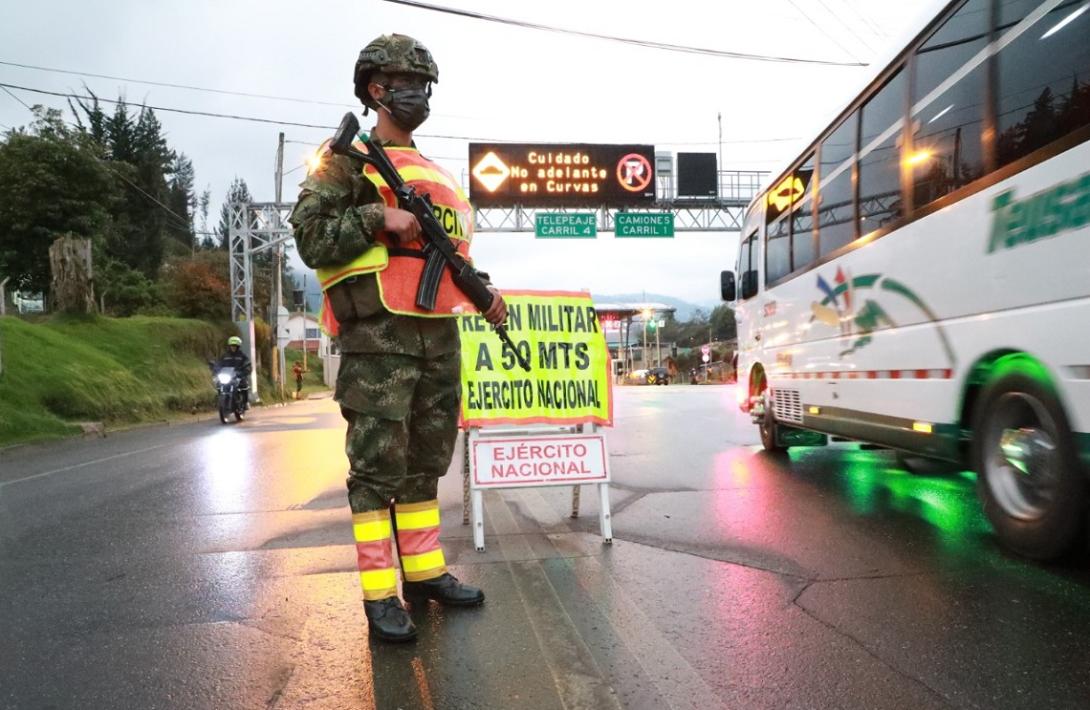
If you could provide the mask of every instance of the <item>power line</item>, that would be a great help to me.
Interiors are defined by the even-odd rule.
[[[833,36],[824,28],[819,25],[810,15],[805,12],[795,0],[788,0],[789,3],[813,26],[828,39],[839,47],[850,56],[856,58],[854,54],[838,40]],[[866,66],[866,64],[860,64],[860,66]]]
[[[20,98],[15,94],[8,89],[6,85],[0,85],[6,93],[19,103],[24,106],[27,110],[33,113],[33,109]]]
[[[54,73],[112,80],[145,85],[173,88],[216,94],[308,104],[353,108],[357,105],[343,103],[276,95],[271,95],[230,90],[151,80],[147,80],[81,71],[53,68],[0,60],[1,65]]]
[[[353,104],[286,96],[263,94],[215,88],[153,80],[146,80],[127,77],[48,67],[0,60],[0,65],[60,74],[106,79],[130,83],[181,89],[215,94],[291,102],[296,103],[358,109],[360,104]],[[453,118],[477,118],[443,113],[432,113],[433,116]]]
[[[842,0],[843,4],[851,9],[857,16],[861,18],[865,25],[880,39],[888,39],[889,35],[879,27],[860,11],[851,0]]]
[[[92,154],[93,158],[99,162],[117,177],[179,221],[172,226],[190,231],[196,234],[212,234],[207,232],[196,232],[192,227],[188,219],[179,215],[171,208],[130,180],[103,158]],[[1,88],[13,98],[20,103],[33,114],[33,109],[8,89],[10,85],[0,84]]]
[[[860,42],[869,51],[874,55],[875,49],[858,33],[855,30],[849,23],[832,10],[824,0],[818,0],[822,7]]]
[[[861,62],[846,62],[771,55],[754,54],[642,40],[582,31],[534,23],[421,2],[417,0],[382,0],[386,2],[436,12],[524,28],[558,33],[617,42],[646,48],[735,59],[771,62],[860,67],[868,65]]]
[[[155,106],[145,104],[141,104],[142,107],[158,111],[238,120],[268,124],[320,129],[335,129],[335,126],[284,121],[263,118],[194,110]],[[91,96],[86,96],[70,93],[50,91],[6,83],[0,83],[0,88],[11,88],[40,94],[91,101],[99,101],[112,104],[127,103],[120,100],[114,100]]]
[[[310,124],[247,116],[141,104],[145,108],[164,112],[260,123],[327,130],[333,130],[337,127],[330,125]],[[64,98],[97,101],[112,104],[127,103],[123,101],[63,92],[59,92],[5,83],[0,83],[0,87],[29,109],[26,104],[8,89],[14,89]],[[423,138],[490,143],[544,143],[557,141],[530,141],[505,138],[443,134],[414,133],[416,137]],[[795,141],[798,137],[777,137],[773,138],[737,139],[722,141],[726,145],[764,143],[775,143]],[[660,141],[659,145],[692,145],[696,146],[717,145],[719,141]],[[285,143],[294,143],[306,145],[316,145],[302,141],[286,140]]]

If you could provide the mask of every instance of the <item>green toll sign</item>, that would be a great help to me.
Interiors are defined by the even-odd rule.
[[[618,212],[615,216],[615,238],[658,238],[674,236],[674,214],[667,212]]]
[[[595,238],[597,234],[596,213],[537,213],[535,217],[535,237],[540,238]]]

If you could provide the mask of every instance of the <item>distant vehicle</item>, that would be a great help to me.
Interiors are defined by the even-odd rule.
[[[13,295],[13,303],[18,313],[22,314],[35,313],[43,313],[45,309],[45,299],[43,294],[39,293],[26,293],[16,291]]]
[[[1090,153],[1090,16],[1084,4],[1052,0],[950,2],[747,209],[735,271],[722,273],[723,297],[735,303],[739,341],[739,403],[759,427],[763,446],[770,451],[821,443],[831,434],[973,467],[984,511],[1004,543],[1018,553],[1038,559],[1056,558],[1076,543],[1086,516],[1090,452]]]
[[[655,367],[657,368],[652,368],[647,371],[646,380],[647,384],[652,385],[669,385],[671,377],[668,369],[664,367]]]

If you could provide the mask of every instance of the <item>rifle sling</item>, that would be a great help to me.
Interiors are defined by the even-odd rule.
[[[390,256],[409,257],[423,259],[427,259],[427,254],[424,250],[401,247],[387,247],[387,251]]]

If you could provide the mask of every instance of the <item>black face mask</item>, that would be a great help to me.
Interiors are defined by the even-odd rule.
[[[387,87],[387,104],[375,101],[389,113],[395,124],[404,130],[411,132],[421,125],[428,117],[430,113],[429,101],[430,91],[426,89],[392,89]]]

